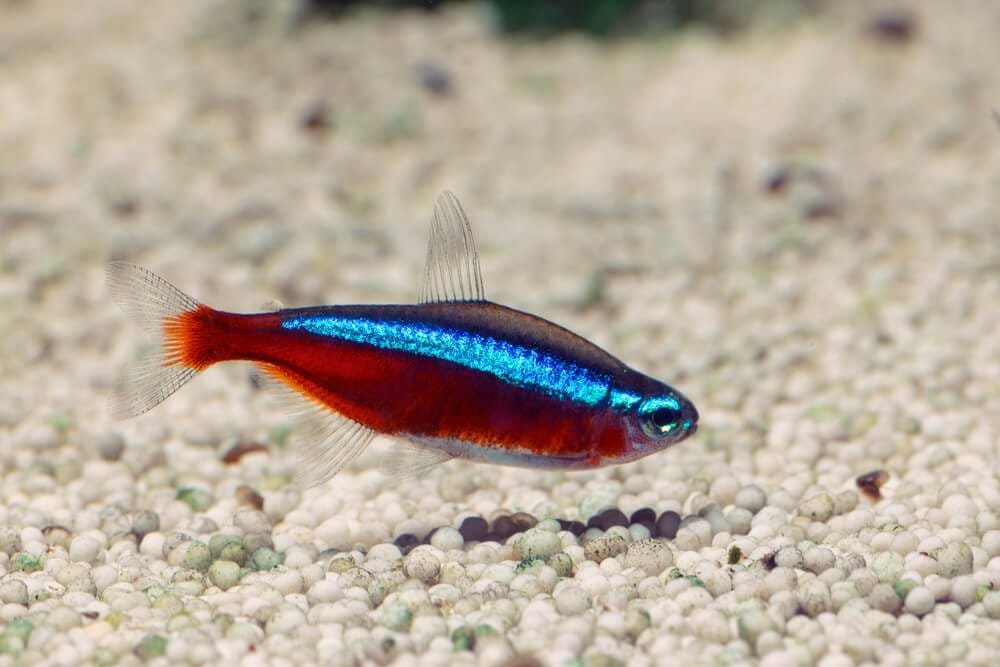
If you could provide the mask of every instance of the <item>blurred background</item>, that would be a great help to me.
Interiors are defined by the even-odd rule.
[[[995,416],[996,345],[983,335],[993,320],[976,304],[997,303],[996,191],[1000,178],[997,124],[1000,5],[987,2],[657,0],[381,2],[218,0],[121,1],[3,0],[0,7],[0,340],[5,421],[12,429],[24,415],[55,415],[102,424],[108,383],[137,345],[103,290],[102,266],[110,257],[142,262],[210,304],[234,310],[254,310],[269,296],[290,304],[409,301],[417,291],[429,213],[437,193],[448,187],[461,197],[478,234],[488,294],[495,300],[542,314],[594,339],[630,363],[681,388],[703,408],[699,439],[684,445],[699,462],[716,461],[756,475],[785,475],[764,446],[781,414],[809,414],[842,440],[862,436],[879,423],[887,433],[910,414],[974,404]],[[163,415],[182,414],[221,433],[259,426],[225,374],[190,395],[214,400],[168,402]],[[884,452],[862,443],[844,474],[901,455],[892,437]]]

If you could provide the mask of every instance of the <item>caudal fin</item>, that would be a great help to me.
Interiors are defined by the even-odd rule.
[[[199,316],[210,310],[149,270],[137,265],[121,262],[113,262],[108,265],[106,272],[107,286],[114,300],[128,316],[156,337],[144,355],[132,365],[118,378],[110,404],[113,415],[120,418],[136,416],[149,410],[171,395],[193,377],[206,364],[198,363],[195,348],[201,337],[200,326],[205,318]]]

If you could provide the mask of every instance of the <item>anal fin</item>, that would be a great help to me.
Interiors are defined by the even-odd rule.
[[[365,450],[377,434],[373,429],[340,414],[320,403],[310,395],[310,382],[282,368],[267,363],[258,363],[255,379],[260,385],[272,390],[293,422],[293,441],[300,459],[297,466],[295,482],[304,487],[318,485],[332,478]]]
[[[426,446],[418,440],[396,438],[393,443],[389,452],[384,458],[382,469],[391,479],[400,481],[419,478],[425,475],[438,466],[452,459],[452,455],[438,448]]]

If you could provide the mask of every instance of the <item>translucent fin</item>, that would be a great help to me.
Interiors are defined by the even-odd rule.
[[[306,381],[288,376],[288,372],[270,364],[257,364],[256,382],[272,391],[293,422],[293,439],[300,458],[295,479],[296,484],[305,487],[317,485],[333,477],[366,449],[377,434],[374,430],[344,416],[317,402],[301,391]]]
[[[400,481],[422,477],[439,465],[451,460],[452,456],[442,450],[425,446],[418,441],[406,440],[396,440],[393,444],[390,455],[386,457],[383,467],[384,472],[393,480]]]
[[[149,410],[170,396],[194,376],[200,368],[186,365],[182,362],[188,337],[188,324],[182,316],[204,308],[199,303],[179,290],[168,282],[145,268],[130,263],[114,262],[107,266],[106,282],[113,299],[129,317],[155,336],[156,340],[148,346],[142,357],[120,375],[116,382],[110,404],[111,413],[118,418],[137,416]]]
[[[485,299],[484,291],[477,250],[469,221],[456,196],[449,191],[444,191],[439,197],[434,207],[423,282],[419,296],[420,303],[447,301],[476,301]]]

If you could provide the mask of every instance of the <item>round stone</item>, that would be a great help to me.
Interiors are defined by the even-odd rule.
[[[933,609],[935,601],[933,593],[927,588],[923,586],[916,586],[905,596],[904,608],[906,612],[919,616],[925,615]]]
[[[515,545],[516,556],[521,559],[534,558],[548,559],[562,550],[562,543],[556,533],[534,528],[524,533],[517,541]]]
[[[736,494],[734,500],[734,505],[747,510],[755,514],[765,506],[767,499],[766,495],[762,489],[756,485],[749,485],[740,489]]]
[[[446,526],[436,530],[430,540],[430,544],[440,550],[445,552],[462,548],[464,544],[464,540],[459,530]]]
[[[465,542],[481,541],[485,538],[489,531],[489,526],[486,520],[479,516],[472,516],[464,519],[459,528],[462,537]]]
[[[570,616],[581,614],[590,608],[591,603],[590,596],[578,585],[574,583],[570,583],[558,587],[554,597],[556,608],[561,615]]]
[[[656,537],[671,539],[675,537],[680,526],[681,518],[677,512],[671,510],[667,510],[660,515],[656,521],[654,535]]]
[[[208,570],[208,575],[213,584],[223,590],[227,590],[238,583],[240,578],[240,566],[232,561],[217,560],[211,564]]]
[[[637,568],[644,571],[648,576],[657,576],[673,563],[673,553],[668,544],[662,540],[652,539],[645,539],[628,545],[625,554],[625,566]]]

